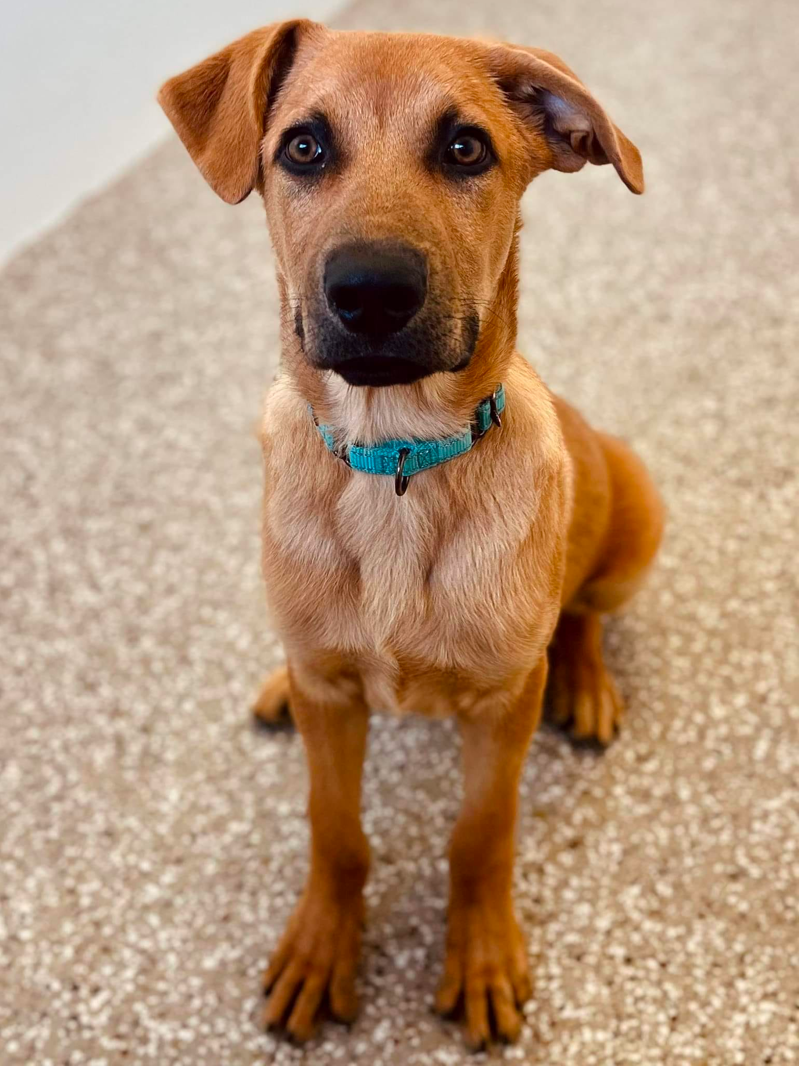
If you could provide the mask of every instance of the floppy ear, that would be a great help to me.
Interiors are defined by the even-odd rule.
[[[645,190],[641,158],[637,148],[611,121],[603,109],[577,77],[557,56],[544,50],[507,45],[490,47],[490,65],[498,84],[517,113],[543,133],[552,152],[551,168],[562,171],[578,171],[587,162],[600,165],[611,163],[627,187],[637,195]]]
[[[157,99],[195,163],[213,190],[225,201],[232,204],[240,202],[250,193],[258,177],[260,143],[264,135],[269,104],[288,70],[300,32],[314,25],[307,20],[297,19],[274,24],[251,32],[187,71],[170,79],[161,87]]]

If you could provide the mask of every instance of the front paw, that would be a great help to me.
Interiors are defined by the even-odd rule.
[[[436,998],[436,1008],[441,1014],[450,1015],[463,998],[467,1041],[474,1050],[481,1050],[491,1040],[490,1007],[494,1018],[497,1037],[505,1041],[515,1041],[519,1035],[521,1020],[519,1009],[532,994],[524,940],[509,903],[505,905],[495,903],[451,905],[450,910],[444,973]]]
[[[357,1012],[355,981],[360,949],[363,904],[360,892],[343,900],[325,891],[307,889],[292,916],[264,977],[264,988],[268,996],[263,1023],[269,1028],[285,1025],[286,1032],[297,1041],[306,1041],[313,1033],[320,1004],[326,995],[333,1016],[341,1022],[351,1022]]]

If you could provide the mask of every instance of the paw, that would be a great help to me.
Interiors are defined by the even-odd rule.
[[[622,722],[624,706],[614,680],[601,661],[595,662],[589,659],[563,660],[556,658],[550,673],[549,694],[552,718],[555,723],[562,726],[571,725],[571,736],[579,741],[595,741],[604,746],[609,745]]]
[[[269,675],[264,683],[257,699],[252,708],[253,714],[260,723],[270,726],[288,725],[291,721],[289,706],[289,678],[287,666],[282,666]]]
[[[359,956],[363,907],[360,893],[346,904],[324,893],[307,890],[297,907],[265,974],[264,989],[268,996],[263,1022],[268,1029],[282,1026],[293,1040],[303,1042],[313,1035],[321,1002],[326,998],[333,1016],[341,1022],[351,1022],[358,1010],[355,982]]]
[[[518,1038],[521,1026],[521,1016],[518,1010],[531,995],[531,986],[524,940],[510,906],[505,907],[495,902],[487,905],[451,905],[444,972],[436,997],[436,1010],[444,1015],[453,1015],[459,1003],[463,1001],[466,1035],[469,1045],[476,1051],[485,1048],[492,1038],[490,1011],[494,1021],[494,1031],[500,1040],[511,1042]]]

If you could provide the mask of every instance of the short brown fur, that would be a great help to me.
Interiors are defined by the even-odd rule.
[[[255,187],[263,199],[275,249],[283,318],[281,373],[267,399],[262,432],[266,480],[263,517],[264,569],[269,601],[289,662],[267,681],[255,709],[262,720],[277,721],[288,704],[304,740],[310,772],[311,865],[308,884],[266,974],[266,1021],[302,1040],[310,1035],[324,998],[336,1018],[352,1019],[369,847],[360,823],[360,785],[370,707],[456,716],[463,736],[465,797],[450,849],[451,887],[445,969],[436,1004],[445,1013],[463,1002],[469,1042],[479,1048],[492,1034],[514,1040],[520,1028],[519,1008],[530,993],[525,944],[512,905],[513,841],[519,773],[538,720],[549,667],[552,713],[579,737],[609,743],[621,719],[622,701],[601,657],[602,613],[619,609],[641,582],[656,553],[663,528],[663,507],[643,465],[621,441],[591,429],[574,409],[550,393],[516,349],[518,201],[530,180],[546,169],[577,170],[586,162],[611,163],[628,189],[643,191],[640,154],[561,60],[538,49],[422,35],[338,33],[300,19],[254,32],[164,86],[158,98],[208,182],[225,200],[236,203]],[[298,332],[320,286],[323,256],[341,240],[399,238],[423,250],[430,264],[430,298],[439,310],[443,348],[454,342],[468,306],[479,309],[480,329],[469,364],[457,373],[437,373],[409,385],[355,388],[314,365],[306,350],[316,344],[312,319]],[[397,497],[390,480],[354,472],[326,451],[307,406],[346,442],[374,442],[391,436],[443,437],[462,428],[499,381],[509,398],[502,431],[491,430],[467,455],[414,477],[406,497]],[[424,168],[426,132],[446,105],[490,130],[500,163],[484,180],[457,188]],[[325,112],[343,144],[341,167],[312,187],[287,178],[275,161],[282,132],[310,110]]]

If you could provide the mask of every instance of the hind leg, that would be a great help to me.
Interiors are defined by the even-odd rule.
[[[550,664],[549,703],[555,720],[564,725],[571,723],[573,737],[580,740],[593,739],[604,745],[609,744],[622,719],[623,705],[615,683],[604,663],[602,651],[602,615],[620,610],[642,583],[659,548],[664,526],[663,505],[645,467],[623,442],[604,434],[597,434],[609,473],[610,509],[602,549],[589,577],[571,594],[559,621],[549,650]]]
[[[291,720],[289,704],[289,677],[287,665],[283,665],[272,672],[266,679],[252,708],[253,714],[261,723],[271,726],[283,725]]]
[[[552,717],[557,724],[564,726],[570,725],[573,738],[581,741],[594,740],[605,746],[610,743],[622,720],[623,704],[615,683],[604,663],[602,652],[602,620],[597,612],[590,612],[583,614],[561,614],[550,648],[549,699]]]

